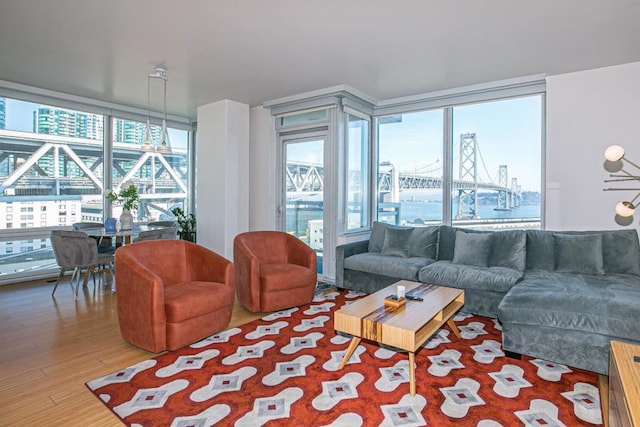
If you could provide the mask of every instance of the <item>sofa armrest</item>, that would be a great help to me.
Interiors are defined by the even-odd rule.
[[[344,259],[357,254],[364,253],[368,252],[368,248],[369,240],[360,241],[349,243],[342,245],[336,246],[336,286],[342,289],[344,282]]]

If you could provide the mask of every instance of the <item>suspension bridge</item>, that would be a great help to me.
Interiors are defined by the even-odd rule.
[[[516,177],[509,178],[508,166],[504,164],[499,166],[497,173],[497,180],[492,180],[485,182],[479,179],[479,159],[482,158],[475,133],[466,133],[460,135],[457,178],[452,181],[452,190],[457,193],[458,212],[457,219],[469,218],[478,219],[478,212],[479,192],[497,192],[497,203],[494,210],[509,210],[520,206],[522,199],[521,188]],[[378,199],[380,202],[399,203],[401,190],[418,189],[441,189],[443,185],[442,173],[438,176],[432,176],[422,173],[410,173],[399,171],[391,162],[381,162],[378,169],[377,182]],[[287,192],[292,193],[322,192],[324,188],[324,168],[318,164],[299,162],[288,162],[286,170]],[[351,172],[348,178],[350,191],[361,191],[362,187],[361,177],[358,172]]]

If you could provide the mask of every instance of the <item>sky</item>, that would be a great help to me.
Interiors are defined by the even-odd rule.
[[[460,134],[475,133],[478,147],[477,169],[479,181],[498,184],[499,165],[507,165],[508,180],[506,184],[511,185],[511,178],[516,177],[523,191],[541,192],[542,118],[542,99],[539,95],[453,107],[453,173],[455,178],[459,177]],[[379,125],[379,162],[391,162],[400,172],[442,177],[443,157],[442,149],[443,133],[443,109],[403,114],[400,120],[391,120]],[[298,161],[323,164],[323,141],[287,144],[287,157],[289,161]],[[352,131],[350,137],[359,136],[358,132]]]
[[[475,133],[479,154],[477,161],[479,180],[483,182],[497,182],[499,165],[507,164],[509,186],[512,177],[518,177],[518,183],[524,191],[540,191],[541,179],[541,97],[537,95],[513,99],[467,105],[453,108],[454,177],[459,175],[460,134]],[[402,115],[402,121],[381,124],[379,128],[379,160],[393,163],[400,172],[425,174],[431,176],[442,176],[443,110],[433,110]]]

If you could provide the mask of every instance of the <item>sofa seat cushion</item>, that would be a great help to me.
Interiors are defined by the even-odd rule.
[[[230,287],[222,283],[197,281],[176,285],[168,286],[164,288],[164,300],[167,323],[178,323],[210,313],[217,308],[233,305],[235,294],[234,290]],[[194,295],[199,296],[194,299]]]
[[[539,271],[525,272],[525,278],[506,294],[498,308],[498,316],[501,322],[505,323],[531,325],[601,334],[607,336],[631,339],[637,339],[640,335],[640,277],[626,274],[594,275],[586,275]]]
[[[344,268],[359,271],[397,278],[414,281],[418,279],[418,273],[421,268],[435,261],[432,259],[421,257],[410,257],[406,258],[398,257],[385,256],[379,253],[368,252],[351,256],[344,260]]]
[[[502,267],[483,267],[454,264],[450,261],[438,261],[421,269],[418,278],[422,282],[458,288],[471,289],[505,293],[511,289],[523,276],[523,272],[513,269]]]

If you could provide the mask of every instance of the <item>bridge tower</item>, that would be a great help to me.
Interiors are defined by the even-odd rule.
[[[512,205],[510,198],[511,194],[508,190],[508,170],[507,165],[499,165],[498,186],[502,188],[498,192],[497,206],[496,206],[495,210],[501,211],[505,211],[510,210]]]
[[[477,190],[478,186],[477,165],[477,142],[475,133],[460,134],[459,180],[462,181],[472,182],[471,188],[464,188],[464,186],[458,190],[458,207],[456,219],[471,218],[478,219],[478,209]]]
[[[519,193],[518,188],[517,177],[516,179],[515,177],[511,179],[511,206],[514,207],[519,207],[521,202]]]

